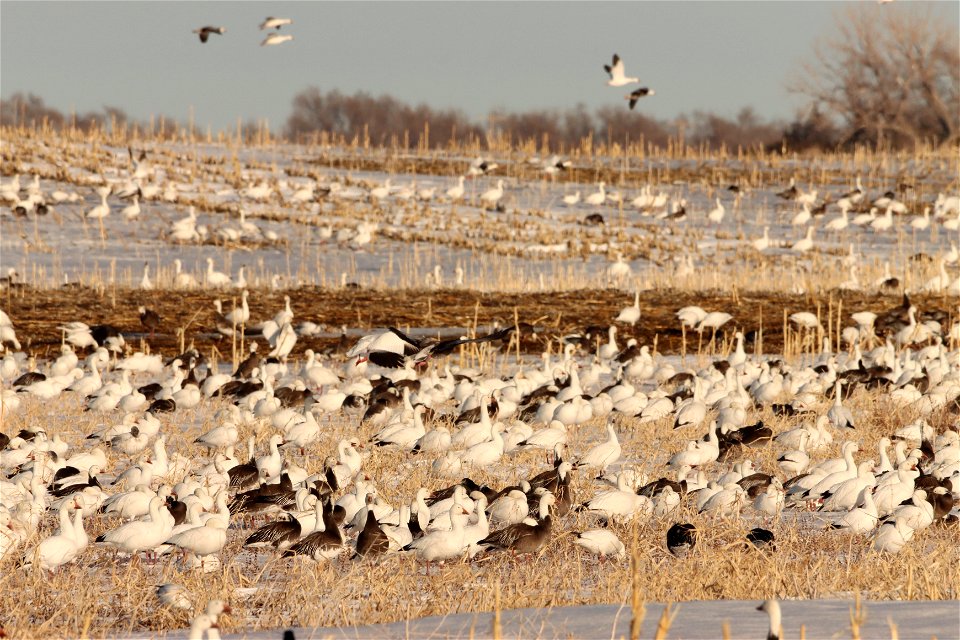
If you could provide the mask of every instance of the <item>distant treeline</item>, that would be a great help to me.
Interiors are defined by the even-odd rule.
[[[627,109],[626,105],[606,106],[590,111],[583,105],[564,110],[492,111],[483,122],[474,121],[457,109],[438,110],[424,104],[413,106],[388,95],[374,96],[363,92],[347,95],[335,90],[324,93],[317,88],[310,88],[297,95],[284,132],[290,139],[305,140],[321,131],[350,140],[358,138],[375,146],[392,144],[423,145],[436,148],[471,139],[506,138],[514,143],[529,141],[549,143],[550,148],[559,150],[579,148],[587,140],[609,143],[637,143],[641,141],[662,147],[679,140],[690,145],[777,149],[785,144],[792,150],[814,147],[831,148],[840,137],[830,123],[815,112],[805,119],[790,123],[764,120],[749,107],[743,108],[734,119],[700,111],[669,120],[655,118]]]

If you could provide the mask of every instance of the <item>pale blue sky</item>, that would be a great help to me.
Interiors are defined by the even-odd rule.
[[[0,5],[0,92],[5,99],[17,92],[36,92],[52,107],[82,112],[115,105],[138,119],[161,113],[185,120],[192,105],[198,126],[228,127],[243,119],[267,118],[275,129],[285,124],[293,96],[309,86],[350,92],[389,93],[406,102],[460,108],[477,119],[492,109],[569,108],[581,102],[592,108],[607,104],[623,105],[624,90],[608,87],[602,67],[616,51],[625,61],[627,71],[658,92],[638,105],[647,114],[667,118],[701,109],[731,115],[748,104],[764,117],[791,117],[803,100],[786,92],[785,80],[810,53],[817,37],[829,33],[840,2],[569,2],[565,3],[315,2],[32,2],[4,0]],[[291,17],[295,24],[282,28],[296,39],[276,47],[260,47],[259,24],[267,15]],[[191,31],[206,24],[226,26],[228,32],[202,45]],[[960,25],[960,2],[941,2],[934,9]],[[869,10],[881,12],[892,6],[865,0]]]

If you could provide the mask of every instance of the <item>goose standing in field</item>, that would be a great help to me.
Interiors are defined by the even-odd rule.
[[[590,194],[584,200],[585,204],[596,207],[602,205],[606,200],[607,195],[605,189],[606,182],[601,181],[598,186],[598,191]]]
[[[842,406],[842,382],[838,379],[835,384],[835,397],[833,406],[828,410],[827,414],[830,424],[839,429],[847,428],[854,429],[855,426],[852,414],[848,408]]]
[[[191,552],[199,558],[202,566],[205,558],[219,552],[226,543],[226,534],[227,524],[217,517],[207,520],[204,526],[189,529],[171,537],[164,543],[176,546]]]
[[[122,210],[121,213],[127,221],[133,220],[139,216],[141,212],[141,209],[139,201],[139,194],[134,194],[133,198],[133,202]]]
[[[888,206],[885,211],[884,215],[875,219],[870,222],[870,227],[876,232],[882,232],[892,228],[893,224],[893,217],[892,219],[893,210],[891,206]]]
[[[73,505],[63,504],[59,510],[60,528],[56,534],[45,539],[32,551],[28,552],[24,557],[24,567],[37,566],[51,572],[62,565],[73,561],[81,550],[76,537],[77,533],[69,519],[70,511]]]
[[[770,245],[769,231],[769,227],[765,225],[764,229],[763,236],[760,238],[755,239],[751,241],[752,246],[759,252],[765,251]]]
[[[174,266],[175,270],[173,283],[175,289],[196,289],[199,285],[195,277],[191,274],[182,271],[182,262],[178,259],[174,259]]]
[[[232,279],[228,274],[215,270],[213,258],[207,256],[206,263],[207,261],[206,282],[209,287],[230,287],[232,283]]]
[[[777,197],[787,200],[795,200],[799,193],[799,191],[796,186],[794,178],[791,178],[788,188],[780,192],[776,193]]]
[[[142,550],[152,549],[164,543],[171,534],[175,521],[163,505],[163,499],[155,495],[150,501],[149,512],[149,519],[134,521],[124,524],[97,537],[96,542],[108,544],[128,553],[132,554]]]
[[[446,196],[453,201],[457,201],[463,198],[465,191],[464,184],[465,176],[459,176],[457,185],[448,189],[446,192]]]
[[[429,564],[434,561],[444,561],[458,556],[465,551],[465,534],[464,529],[467,519],[468,513],[465,508],[458,503],[454,503],[449,510],[449,519],[452,525],[452,529],[434,531],[420,538],[414,540],[402,549],[406,551],[415,551],[418,556]]]
[[[725,208],[719,198],[714,199],[716,203],[716,207],[708,213],[707,217],[709,221],[714,223],[718,225],[721,224],[723,219],[725,215]]]
[[[616,317],[615,322],[620,322],[634,326],[639,320],[641,315],[639,301],[639,291],[635,291],[634,303],[630,306],[626,307],[620,311],[619,315]]]
[[[85,217],[88,219],[95,219],[102,220],[110,215],[110,207],[107,202],[107,196],[109,193],[109,187],[108,189],[100,191],[101,200],[100,204],[92,208],[85,213]]]
[[[580,202],[581,198],[581,193],[578,189],[574,194],[570,194],[563,196],[563,201],[566,206],[571,207],[576,205]]]
[[[807,231],[805,237],[797,241],[791,246],[791,250],[798,253],[804,253],[811,250],[814,245],[813,237],[815,229],[813,225],[807,226]]]
[[[525,521],[507,527],[492,533],[479,541],[479,545],[495,549],[510,550],[516,554],[532,554],[540,550],[549,540],[552,530],[552,523],[551,506],[555,504],[555,496],[547,491],[541,496],[539,504],[539,519],[537,523],[532,525]]]
[[[576,462],[576,468],[585,467],[599,467],[601,474],[609,466],[613,464],[620,458],[621,452],[621,446],[612,423],[608,423],[606,429],[607,429],[608,439],[592,448]]]
[[[615,53],[612,58],[612,63],[609,65],[604,65],[604,69],[609,75],[611,79],[607,81],[608,86],[618,87],[640,82],[637,77],[626,77],[624,64],[619,55]]]
[[[205,43],[208,41],[210,34],[223,35],[226,31],[225,27],[205,26],[192,31],[198,35],[201,43]]]
[[[484,192],[480,197],[481,201],[484,206],[496,207],[498,202],[500,201],[504,194],[504,188],[503,179],[497,181],[497,187]]]
[[[831,220],[824,226],[827,231],[835,231],[837,232],[842,231],[849,226],[849,221],[847,209],[841,209],[841,215]]]

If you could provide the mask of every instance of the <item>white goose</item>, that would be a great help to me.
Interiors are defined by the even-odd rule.
[[[466,548],[464,527],[467,520],[467,511],[458,503],[450,507],[449,516],[452,526],[451,530],[434,531],[416,540],[405,546],[403,550],[412,550],[422,559],[428,563],[436,561],[442,561],[459,556]]]
[[[124,524],[97,537],[96,542],[104,543],[131,554],[143,550],[152,549],[163,543],[171,533],[174,525],[174,519],[163,505],[163,499],[159,497],[152,497],[150,503],[150,515],[148,520],[134,521]]]
[[[621,447],[612,423],[608,423],[606,429],[607,429],[608,439],[592,448],[575,463],[577,467],[598,467],[602,473],[609,466],[615,463],[620,458],[621,452]]]
[[[483,193],[480,197],[482,203],[486,206],[495,207],[504,194],[504,184],[502,179],[498,180],[496,188],[491,189]]]
[[[585,549],[593,554],[605,557],[612,556],[619,558],[625,557],[625,548],[623,543],[614,533],[607,529],[593,529],[578,534],[573,543]]]
[[[636,291],[633,305],[623,308],[620,312],[615,321],[635,326],[639,320],[641,315],[639,301],[639,291]]]

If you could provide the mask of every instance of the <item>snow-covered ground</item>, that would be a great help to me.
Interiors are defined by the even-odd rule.
[[[592,606],[505,610],[501,612],[501,637],[523,639],[604,639],[629,637],[632,614],[630,606],[600,605]],[[898,637],[905,640],[936,638],[943,640],[960,637],[960,601],[922,602],[885,601],[866,601],[861,603],[862,622],[859,627],[860,637],[874,639]],[[296,639],[363,640],[438,640],[450,638],[493,638],[493,613],[431,617],[388,624],[343,628],[293,628]],[[723,636],[723,626],[727,624],[730,638],[764,638],[770,622],[765,612],[757,611],[758,601],[695,601],[671,605],[671,612],[676,614],[666,637],[693,640],[712,640]],[[828,600],[781,601],[783,638],[845,638],[851,636],[851,613],[855,607],[854,600]],[[661,603],[647,603],[639,637],[649,638],[654,636],[665,605]],[[257,640],[278,638],[283,630],[229,633],[224,637]],[[187,637],[182,632],[163,636],[167,638]],[[152,636],[139,635],[132,638],[146,638]]]

